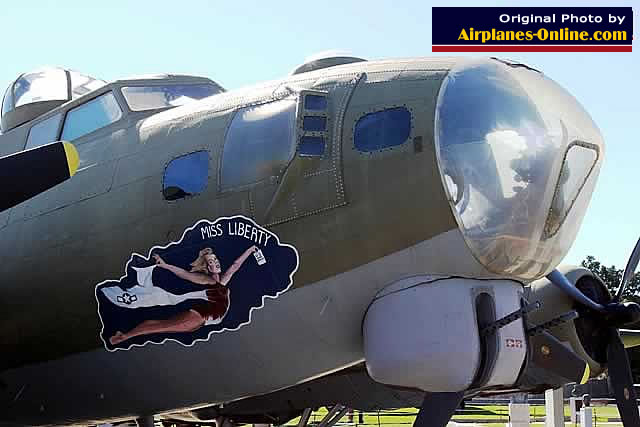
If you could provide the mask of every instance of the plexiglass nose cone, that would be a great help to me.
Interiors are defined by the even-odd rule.
[[[588,115],[571,95],[539,72],[522,67],[513,67],[494,60],[466,60],[450,72],[440,91],[436,117],[436,133],[439,167],[450,203],[468,246],[476,258],[492,272],[523,279],[533,279],[547,274],[566,254],[574,239],[593,189],[603,157],[603,144],[599,131]]]

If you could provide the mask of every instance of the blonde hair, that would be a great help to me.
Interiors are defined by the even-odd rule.
[[[199,251],[199,255],[191,264],[191,272],[195,272],[208,273],[207,263],[206,260],[206,256],[210,255],[214,255],[212,248],[207,247]]]

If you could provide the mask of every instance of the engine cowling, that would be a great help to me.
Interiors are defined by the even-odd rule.
[[[531,283],[526,289],[526,297],[530,302],[538,301],[542,303],[541,308],[529,314],[527,320],[530,325],[540,325],[572,310],[577,311],[579,317],[574,320],[548,328],[548,332],[561,343],[568,346],[583,360],[588,363],[591,376],[597,376],[605,370],[606,356],[606,336],[599,336],[599,329],[597,323],[597,316],[588,308],[578,304],[564,292],[553,284],[547,278],[542,278]],[[571,266],[561,266],[557,269],[564,274],[571,283],[596,302],[603,304],[610,302],[612,298],[606,287],[599,278],[586,268]]]
[[[522,368],[528,350],[522,318],[517,320],[486,335],[480,332],[483,328],[521,308],[523,292],[522,284],[512,280],[485,280],[440,276],[418,276],[398,281],[380,291],[367,311],[363,324],[364,350],[367,369],[373,379],[384,384],[418,389],[431,392],[452,392],[482,387],[509,387],[514,385]]]
[[[449,392],[465,390],[513,389],[517,388],[528,391],[559,387],[570,382],[581,382],[602,372],[606,361],[606,341],[598,339],[596,319],[588,309],[578,305],[563,292],[545,278],[524,287],[518,282],[510,280],[484,280],[438,276],[420,276],[401,280],[384,288],[371,303],[364,320],[363,331],[366,366],[370,377],[380,383],[434,392]],[[571,282],[596,301],[607,303],[611,297],[602,282],[587,269],[568,266],[559,268]],[[490,334],[482,334],[483,329],[526,305],[540,301],[541,307],[510,323],[501,325]],[[578,312],[579,318],[550,326],[548,322],[574,310]],[[532,329],[542,324],[544,328]]]

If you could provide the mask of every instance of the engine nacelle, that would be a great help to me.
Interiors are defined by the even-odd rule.
[[[528,352],[523,320],[519,319],[486,336],[481,336],[480,329],[521,308],[523,292],[523,284],[510,280],[483,280],[437,276],[419,276],[401,280],[390,285],[379,292],[366,313],[363,326],[365,359],[368,372],[373,379],[384,384],[413,388],[434,392],[450,392],[489,386],[510,386],[516,383]]]
[[[606,361],[606,343],[600,341],[590,333],[590,322],[594,321],[589,315],[589,310],[577,304],[560,289],[544,278],[532,282],[526,289],[527,291],[526,297],[530,302],[539,301],[543,304],[540,309],[529,314],[528,322],[533,325],[543,324],[560,315],[575,309],[580,316],[573,321],[564,323],[549,329],[550,333],[561,342],[569,347],[581,358],[589,364],[591,376],[598,376],[603,370],[603,365]],[[610,301],[611,296],[602,282],[589,269],[573,266],[561,266],[557,269],[562,272],[571,283],[596,302],[603,303]]]

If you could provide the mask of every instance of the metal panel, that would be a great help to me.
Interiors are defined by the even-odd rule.
[[[97,164],[79,172],[70,180],[53,189],[39,195],[27,202],[24,214],[25,219],[31,218],[72,204],[87,199],[97,196],[110,190],[112,184],[116,161],[112,161],[102,164]]]
[[[359,75],[346,84],[329,88],[327,95],[327,131],[304,131],[304,116],[314,116],[314,112],[304,107],[308,94],[322,96],[325,92],[317,91],[302,91],[298,108],[298,133],[296,143],[304,136],[320,136],[324,138],[324,146],[323,155],[318,156],[298,151],[286,171],[269,203],[261,206],[256,203],[255,210],[270,225],[279,224],[341,206],[346,204],[342,174],[342,157],[341,153],[344,117],[352,95],[363,76]],[[252,192],[252,200],[259,202],[261,197],[257,192]],[[325,116],[316,111],[315,116]]]

